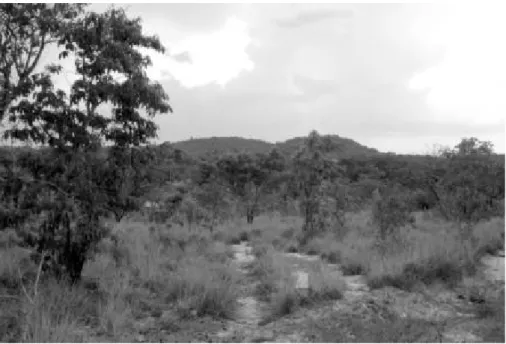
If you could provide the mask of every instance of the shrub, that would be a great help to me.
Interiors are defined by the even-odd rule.
[[[407,239],[408,243],[403,249],[374,259],[370,262],[367,275],[368,283],[372,288],[378,288],[387,285],[391,285],[403,289],[410,290],[418,284],[429,285],[438,281],[453,287],[461,279],[464,274],[471,274],[475,272],[476,264],[474,251],[471,244],[463,245],[455,231],[447,233],[423,233],[415,232]]]
[[[411,216],[407,198],[395,189],[392,189],[382,196],[377,193],[374,200],[372,215],[373,223],[378,227],[379,233],[379,240],[384,241],[387,239],[395,239],[398,235],[397,230],[401,227],[409,223],[414,223],[414,218]]]
[[[474,226],[473,231],[473,236],[477,242],[477,254],[480,255],[485,254],[483,253],[494,254],[500,250],[504,250],[505,234],[505,223],[504,218],[495,217],[489,220],[481,222]]]

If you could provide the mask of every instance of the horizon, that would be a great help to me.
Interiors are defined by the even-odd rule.
[[[356,143],[368,148],[374,149],[381,153],[394,153],[398,155],[429,155],[435,153],[432,151],[436,148],[441,148],[445,147],[448,148],[453,149],[460,143],[460,139],[456,142],[454,144],[446,145],[442,145],[438,143],[434,143],[429,146],[427,146],[425,150],[418,152],[402,152],[402,153],[390,151],[384,151],[372,146],[366,145],[361,142],[349,137],[345,137],[341,135],[333,133],[326,134],[319,132],[320,135],[325,136],[327,135],[332,136],[337,136],[343,139],[348,139],[353,141]],[[308,137],[303,135],[301,136],[296,136],[283,140],[273,141],[256,138],[252,137],[230,136],[219,136],[197,137],[192,137],[185,139],[174,141],[168,141],[158,142],[155,144],[160,145],[165,143],[174,144],[195,140],[218,139],[236,138],[248,140],[254,140],[263,142],[268,143],[274,145],[283,143],[289,140]],[[503,151],[498,151],[494,146],[493,153],[499,155],[503,155],[506,153]],[[479,138],[477,138],[481,141],[486,141]],[[468,137],[462,137],[461,139],[465,138],[470,138]]]
[[[425,4],[404,3],[388,4],[339,3],[335,4],[248,4],[244,3],[200,4],[155,3],[145,4],[115,4],[125,8],[129,17],[141,17],[144,33],[157,34],[167,51],[164,55],[148,53],[154,64],[146,70],[151,79],[160,82],[169,96],[174,113],[154,118],[159,127],[157,143],[183,141],[191,138],[232,137],[253,138],[273,143],[307,135],[313,129],[324,135],[334,133],[380,151],[402,154],[422,154],[435,145],[454,146],[465,136],[493,142],[496,153],[505,152],[506,74],[506,48],[501,43],[501,32],[506,32],[506,23],[502,21],[498,3],[474,4],[445,2]],[[64,72],[56,83],[58,88],[67,89],[75,77],[72,61],[63,59]],[[100,12],[108,9],[111,3],[92,3],[90,9]],[[41,65],[48,63],[58,51],[54,49],[41,58]]]
[[[393,153],[399,155],[419,155],[423,156],[428,155],[433,155],[438,148],[445,148],[454,149],[460,141],[460,140],[454,144],[444,145],[438,143],[434,143],[430,145],[427,145],[426,149],[419,152],[406,152],[384,151],[375,147],[364,144],[352,138],[332,133],[326,134],[318,132],[321,136],[337,136],[342,139],[351,140],[356,143],[367,148],[373,149],[380,153],[387,154]],[[260,141],[272,145],[281,144],[293,139],[303,139],[307,137],[307,135],[300,136],[294,136],[283,140],[273,141],[250,137],[232,136],[220,136],[192,137],[175,141],[166,140],[165,142],[158,139],[146,144],[149,145],[155,145],[159,146],[168,143],[172,145],[183,142],[187,142],[195,140],[218,139],[226,139],[235,138],[239,139]],[[1,139],[0,147],[19,147],[40,148],[40,145],[34,145],[27,142],[11,143],[6,143],[6,140]],[[498,151],[493,145],[493,153],[497,155],[505,155],[505,151]],[[101,147],[109,147],[112,145],[104,144]],[[460,139],[468,138],[470,137],[463,137]],[[486,141],[479,138],[480,141]]]

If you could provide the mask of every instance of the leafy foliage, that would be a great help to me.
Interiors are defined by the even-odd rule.
[[[276,187],[276,181],[278,174],[284,169],[285,161],[278,151],[274,150],[267,154],[259,154],[252,156],[247,154],[229,155],[221,157],[217,162],[218,172],[229,188],[239,200],[245,210],[248,223],[252,223],[255,215],[259,212],[258,208],[260,200],[274,188]]]
[[[86,12],[81,5],[21,5],[2,5],[1,12],[8,29],[12,26],[18,30],[0,42],[13,42],[15,49],[9,48],[10,55],[2,61],[5,88],[2,89],[3,113],[8,113],[11,126],[6,132],[5,137],[21,141],[28,141],[48,147],[38,154],[28,155],[19,163],[27,173],[22,179],[11,172],[8,178],[17,180],[17,190],[6,190],[19,194],[19,188],[24,190],[24,196],[33,195],[29,198],[15,199],[16,211],[28,209],[37,219],[25,234],[25,243],[35,246],[42,257],[52,257],[54,269],[59,274],[63,272],[74,281],[79,279],[88,251],[108,232],[99,219],[111,211],[119,220],[127,210],[136,209],[136,200],[142,192],[142,183],[146,176],[142,168],[149,160],[149,155],[131,147],[143,144],[156,135],[156,127],[153,121],[140,113],[142,109],[150,116],[171,111],[167,96],[160,85],[149,80],[144,70],[151,64],[149,57],[140,53],[139,48],[165,51],[157,37],[143,35],[140,19],[129,19],[122,8],[113,8],[104,13]],[[39,61],[35,55],[40,54],[48,40],[53,39],[60,49],[60,58],[73,58],[79,78],[73,83],[69,94],[54,88],[53,77],[62,70],[57,64],[47,66],[44,72],[30,75]],[[104,157],[99,154],[101,144],[108,141],[114,146]],[[17,85],[12,82],[12,64],[17,68]],[[111,117],[98,110],[101,105],[110,107]],[[9,215],[9,224],[20,225],[15,211],[14,218]],[[23,61],[34,66],[23,71],[18,68]]]
[[[399,228],[409,223],[413,223],[414,219],[411,215],[411,211],[407,197],[400,193],[398,188],[392,188],[385,191],[382,196],[377,189],[375,192],[372,215],[373,215],[373,221],[379,230],[378,237],[383,242],[389,239],[393,239],[398,236],[397,232]]]
[[[294,174],[301,198],[301,207],[305,218],[304,229],[305,235],[303,241],[321,231],[325,229],[325,220],[326,214],[322,212],[324,210],[321,203],[324,198],[326,185],[336,179],[340,171],[336,160],[330,158],[325,154],[330,151],[332,144],[328,137],[322,138],[316,131],[312,131],[309,136],[304,147],[294,156],[293,163]]]
[[[70,30],[70,25],[82,15],[85,7],[81,4],[0,4],[0,119],[4,118],[9,112],[10,105],[20,97],[28,97],[39,84],[43,83],[42,76],[34,73],[42,54],[50,44],[57,43],[62,44],[64,36]]]

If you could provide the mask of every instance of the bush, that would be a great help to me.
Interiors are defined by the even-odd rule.
[[[372,259],[369,265],[367,274],[368,284],[373,288],[378,288],[387,285],[391,285],[406,290],[410,290],[418,284],[430,285],[435,282],[441,282],[452,287],[461,279],[464,274],[471,274],[475,272],[477,264],[473,248],[470,243],[464,245],[460,240],[456,227],[452,230],[446,233],[423,233],[415,231],[405,233],[407,243],[402,250],[395,251],[385,256]]]
[[[414,223],[414,219],[410,213],[409,203],[408,199],[397,190],[395,189],[390,189],[385,195],[381,196],[377,193],[374,200],[372,215],[373,223],[379,228],[379,239],[384,242],[388,238],[395,239],[398,235],[397,230],[401,227],[409,223]]]
[[[504,250],[505,234],[505,223],[504,218],[495,217],[489,220],[481,222],[474,226],[473,231],[473,236],[477,243],[477,254],[481,256],[486,253],[489,254],[496,254],[500,250]]]

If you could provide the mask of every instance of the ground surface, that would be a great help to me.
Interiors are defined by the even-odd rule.
[[[266,321],[265,316],[268,305],[254,296],[252,292],[255,281],[248,280],[246,276],[248,264],[254,259],[247,242],[233,246],[237,266],[245,275],[245,286],[235,318],[224,323],[216,333],[209,332],[208,341],[221,342],[484,342],[504,340],[504,327],[498,329],[490,328],[488,321],[477,316],[475,305],[461,296],[458,291],[436,286],[415,292],[408,292],[390,287],[370,291],[362,276],[341,276],[346,281],[347,289],[342,300],[317,304],[299,309],[293,313],[280,318]],[[482,275],[487,281],[487,288],[495,288],[504,291],[504,257],[495,257],[489,256],[484,259],[484,269]],[[298,254],[284,254],[297,270],[304,271],[304,266],[318,257]],[[340,274],[339,265],[327,264],[335,273]]]
[[[221,320],[211,317],[199,317],[191,312],[184,318],[170,307],[160,302],[160,295],[147,295],[141,297],[147,304],[135,309],[135,319],[128,331],[122,332],[121,341],[136,342],[504,342],[504,306],[502,319],[491,321],[486,315],[491,305],[482,304],[472,298],[467,289],[449,288],[437,285],[408,292],[390,286],[370,291],[364,276],[343,276],[339,265],[320,262],[320,257],[294,253],[275,253],[288,262],[297,276],[294,280],[302,294],[308,279],[307,272],[309,267],[316,262],[324,264],[328,273],[336,275],[345,282],[345,291],[341,299],[314,303],[300,307],[287,315],[272,317],[269,303],[256,295],[255,290],[259,282],[250,271],[256,258],[249,243],[245,241],[237,245],[231,245],[234,255],[232,265],[241,275],[240,294],[236,311],[229,319]],[[481,269],[472,281],[477,289],[499,295],[496,302],[504,304],[504,254],[484,257]],[[86,341],[101,342],[110,342],[111,338],[103,333],[95,332],[94,325],[82,329],[82,336]]]

